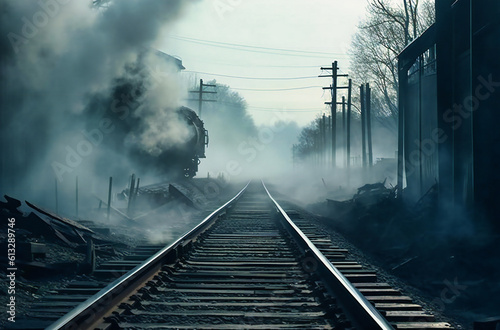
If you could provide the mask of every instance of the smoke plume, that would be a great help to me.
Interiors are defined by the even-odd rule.
[[[0,91],[1,123],[1,146],[0,185],[2,192],[28,198],[35,196],[43,201],[42,197],[57,177],[60,184],[74,180],[75,175],[92,176],[129,175],[138,165],[130,160],[139,153],[155,158],[165,149],[174,147],[189,138],[190,134],[185,124],[176,113],[182,93],[175,77],[176,69],[153,50],[155,44],[168,29],[169,25],[180,17],[191,1],[186,0],[114,1],[88,1],[42,0],[38,1],[0,1],[1,14],[0,73],[3,83]]]

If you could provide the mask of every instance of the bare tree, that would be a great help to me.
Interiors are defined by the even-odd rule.
[[[385,118],[384,124],[396,132],[398,111],[397,102],[398,80],[398,66],[397,57],[402,50],[434,22],[434,0],[398,0],[398,4],[389,0],[368,0],[368,17],[360,23],[359,28],[353,38],[350,52],[352,57],[351,64],[351,74],[356,83],[370,83],[374,89],[372,97],[375,102],[374,113],[378,118]]]
[[[299,160],[303,161],[314,155],[318,150],[318,138],[320,134],[319,123],[320,119],[316,118],[306,127],[302,130],[298,138],[298,143],[293,145],[293,149],[294,157]]]

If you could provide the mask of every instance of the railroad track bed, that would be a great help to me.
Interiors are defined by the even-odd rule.
[[[26,280],[21,278],[18,282],[16,319],[15,323],[0,320],[0,328],[7,327],[13,329],[43,329],[108,285],[115,279],[121,276],[138,265],[164,247],[166,243],[159,245],[153,241],[171,242],[197,224],[208,214],[205,209],[197,209],[176,200],[162,208],[153,208],[151,212],[147,209],[147,216],[141,217],[135,221],[124,219],[119,220],[117,214],[109,221],[103,221],[77,220],[78,223],[109,239],[111,243],[103,245],[101,241],[95,241],[95,259],[96,269],[92,272],[89,265],[85,264],[84,270],[78,265],[67,265],[61,274],[57,269],[45,274],[37,274],[37,278]],[[82,264],[87,261],[85,247],[78,256],[68,248],[62,251],[53,252],[51,244],[50,261],[46,258],[41,261],[54,262],[61,262],[60,258],[80,259]],[[210,188],[216,186],[222,189],[223,186],[212,180],[189,180],[178,184],[179,187],[190,186],[197,186],[196,194],[201,195],[201,192],[211,192]],[[208,208],[220,203],[219,199],[227,197],[230,192],[221,191],[216,195],[212,194],[203,206]],[[99,210],[93,209],[93,214],[99,219]],[[166,209],[169,213],[169,218],[165,219],[164,213]],[[191,188],[195,197],[195,188]],[[169,189],[167,184],[163,189]],[[103,247],[108,249],[103,252]]]
[[[290,206],[286,211],[292,220],[310,239],[329,260],[366,298],[393,326],[399,329],[453,329],[450,323],[437,320],[435,315],[428,311],[426,311],[422,305],[414,302],[413,298],[407,295],[401,290],[393,285],[380,280],[379,274],[375,271],[357,261],[357,256],[351,256],[349,250],[345,248],[339,248],[333,241],[334,239],[329,231],[325,230],[322,226],[301,213]]]
[[[53,323],[64,315],[108,285],[113,280],[121,276],[131,269],[140,264],[164,246],[162,245],[140,244],[120,259],[104,261],[98,265],[92,276],[79,276],[78,279],[72,280],[56,288],[53,288],[50,292],[31,304],[26,312],[26,316],[17,320],[16,323],[8,325],[10,329],[43,329]]]
[[[184,236],[123,276],[53,324],[49,329],[71,328],[126,329],[201,329],[206,328],[229,329],[239,328],[252,329],[278,329],[283,328],[306,329],[392,329],[452,329],[448,323],[436,322],[434,316],[424,311],[408,297],[384,282],[377,282],[377,274],[349,258],[348,251],[337,246],[321,228],[303,218],[298,212],[285,213],[260,184],[254,183],[249,186]]]
[[[129,303],[122,305],[121,311],[106,320],[112,328],[222,328],[232,329],[237,326],[248,328],[319,328],[323,329],[333,327],[326,316],[329,309],[320,289],[309,277],[295,257],[297,252],[284,231],[272,217],[269,199],[244,195],[227,216],[218,221],[194,243],[189,252],[176,264],[165,265],[150,283],[129,299]]]

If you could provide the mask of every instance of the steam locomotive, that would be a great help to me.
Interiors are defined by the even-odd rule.
[[[202,158],[206,158],[205,153],[205,149],[208,144],[208,132],[204,127],[204,123],[192,109],[182,106],[175,110],[179,121],[185,125],[189,131],[189,137],[181,143],[177,143],[167,148],[163,148],[160,154],[152,154],[143,149],[141,145],[132,146],[129,151],[130,158],[135,164],[139,168],[146,170],[161,176],[166,175],[169,179],[178,178],[191,178],[195,176]]]
[[[205,148],[208,144],[209,141],[208,132],[204,127],[204,123],[197,115],[194,111],[189,108],[183,106],[178,109],[179,115],[184,119],[189,127],[192,131],[193,135],[190,140],[185,143],[182,149],[183,151],[178,157],[179,164],[181,165],[184,177],[191,178],[195,176],[198,170],[198,166],[201,158],[205,158]]]
[[[156,69],[164,75],[174,78],[184,67],[180,59],[155,50],[146,50],[141,52],[136,62],[127,65],[124,76],[115,79],[113,89],[110,94],[102,93],[93,95],[85,112],[88,129],[92,129],[104,116],[110,120],[115,128],[103,143],[111,150],[117,151],[127,159],[127,163],[138,171],[169,178],[191,178],[196,175],[201,158],[205,158],[205,149],[208,144],[208,134],[203,122],[193,110],[184,106],[161,109],[154,104],[150,104],[148,98],[148,92],[162,93],[152,77],[149,66],[156,65]],[[175,127],[164,127],[165,120],[170,120],[177,125],[185,126],[189,131],[188,138],[180,143],[176,136]],[[103,154],[100,165],[107,167],[116,160]],[[151,64],[144,61],[151,53],[155,59]],[[166,137],[162,137],[162,130],[170,130],[165,132]],[[153,123],[154,128],[147,133]],[[163,116],[162,111],[169,115]]]

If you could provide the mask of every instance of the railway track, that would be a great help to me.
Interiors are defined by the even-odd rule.
[[[396,290],[383,283],[378,283],[376,274],[347,259],[348,251],[336,247],[329,237],[295,213],[288,215],[272,197],[262,183],[252,183],[185,235],[121,277],[51,325],[48,329],[85,329],[89,328],[108,329],[201,329],[206,328],[229,329],[291,329],[452,329],[448,323],[435,322],[434,318]]]
[[[132,251],[118,260],[111,260],[101,263],[92,274],[92,279],[88,279],[74,280],[67,283],[58,288],[53,289],[49,294],[45,295],[38,301],[31,304],[27,312],[27,317],[16,320],[15,324],[8,328],[15,329],[43,329],[56,321],[108,285],[110,281],[121,276],[144,261],[163,247],[159,245],[154,245],[146,244],[139,245]]]

